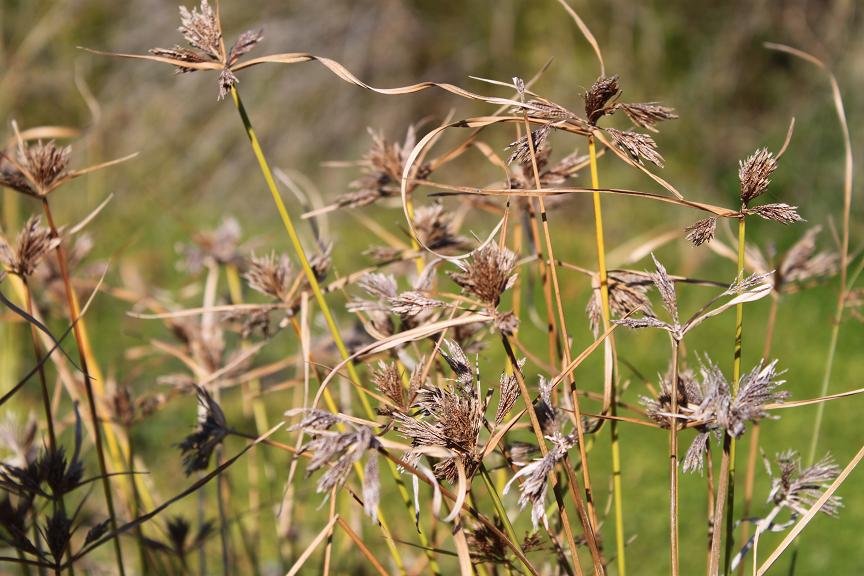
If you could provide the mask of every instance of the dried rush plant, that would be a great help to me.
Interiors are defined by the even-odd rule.
[[[823,404],[862,393],[861,389],[827,395],[841,319],[857,301],[855,286],[864,264],[849,254],[852,159],[840,90],[829,74],[847,151],[840,246],[817,251],[818,225],[779,257],[766,252],[766,239],[746,235],[746,220],[754,216],[782,225],[796,225],[803,217],[790,204],[760,202],[793,135],[794,122],[777,154],[761,148],[739,164],[736,208],[693,201],[653,171],[665,163],[653,135],[661,122],[678,118],[673,109],[656,102],[623,103],[620,78],[607,74],[599,44],[569,4],[558,1],[598,56],[599,74],[574,108],[538,94],[538,79],[480,80],[509,96],[484,96],[452,85],[427,82],[388,90],[370,87],[333,60],[299,52],[249,58],[263,32],[247,31],[226,49],[218,3],[202,2],[180,11],[183,46],[118,56],[170,64],[180,73],[214,71],[219,101],[230,95],[290,242],[292,254],[265,248],[231,217],[178,247],[182,289],[171,291],[136,283],[105,285],[105,268],[84,267],[89,244],[82,231],[108,200],[76,227],[57,227],[48,198],[61,184],[95,169],[71,170],[70,149],[45,140],[66,135],[51,128],[16,129],[0,160],[0,184],[40,201],[47,228],[33,215],[16,235],[0,235],[2,302],[12,317],[28,325],[35,364],[0,401],[3,406],[37,377],[47,440],[39,445],[35,415],[24,424],[10,416],[1,431],[11,455],[0,463],[0,560],[28,573],[112,571],[162,574],[342,572],[465,574],[627,574],[628,519],[642,514],[635,495],[622,493],[628,429],[637,427],[667,438],[668,478],[668,566],[672,574],[682,573],[680,529],[680,472],[704,474],[708,506],[705,566],[708,575],[729,574],[751,556],[755,573],[764,574],[816,514],[838,515],[843,504],[836,493],[864,455],[863,447],[842,470],[830,456],[815,460]],[[370,150],[358,162],[334,163],[360,172],[343,196],[300,217],[315,224],[329,212],[344,211],[381,242],[362,252],[369,265],[337,276],[330,255],[355,247],[327,239],[316,225],[310,243],[282,199],[277,180],[301,197],[307,192],[296,176],[272,170],[238,91],[239,73],[252,65],[318,61],[344,82],[390,97],[432,88],[498,108],[485,115],[441,122],[420,136],[421,124],[409,127],[400,144],[373,130]],[[840,290],[822,393],[817,399],[791,400],[781,360],[771,358],[782,295],[814,287],[839,274]],[[163,368],[156,386],[136,395],[136,372],[121,382],[103,378],[84,321],[83,288],[132,304],[132,317],[163,322],[165,334],[126,354],[130,364],[145,357]],[[604,230],[603,195],[697,212],[703,217],[684,230],[645,241],[634,259],[614,269]],[[135,472],[148,469],[147,454],[134,448],[132,431],[149,425],[168,405],[197,401],[195,430],[172,438],[191,484],[165,498]],[[786,409],[810,404],[820,405],[807,460],[792,449],[764,459],[770,488],[764,513],[754,504],[760,430]],[[630,403],[620,366],[630,365],[621,331],[665,333],[670,342],[663,373]],[[567,262],[554,231],[564,218],[560,209],[581,193],[593,198],[596,268]],[[709,280],[670,273],[652,251],[682,238],[736,262],[736,276]],[[768,297],[772,301],[761,358],[746,370],[744,308]],[[660,187],[662,193],[600,187],[599,157],[610,155]],[[719,347],[688,353],[694,328],[733,320],[736,326],[729,359]],[[502,176],[497,182],[444,183],[473,152]],[[583,274],[589,295],[584,320],[571,314],[568,281],[572,272]],[[363,212],[373,204],[394,207],[405,223],[399,233]],[[750,439],[743,499],[736,493],[736,443]],[[758,565],[759,538],[772,531],[788,531],[782,543]],[[737,250],[714,237],[721,220],[738,220]],[[100,472],[89,478],[83,458],[85,427],[93,443]],[[163,511],[196,494],[197,520]],[[83,490],[97,480],[103,486],[107,519]],[[592,451],[605,433],[612,439],[608,471]],[[602,353],[603,376],[587,375],[583,362]],[[491,233],[474,238],[464,230],[495,217]],[[510,127],[513,137],[504,154],[491,138]],[[774,48],[828,69],[812,56],[783,45]],[[579,350],[572,335],[586,327],[594,341]],[[599,504],[595,487],[609,484],[610,505]],[[109,542],[114,546],[114,565],[95,552]],[[79,353],[76,363],[64,350],[71,332]],[[78,417],[78,399],[87,400],[89,420]],[[123,555],[121,541],[137,547],[137,558]],[[344,295],[346,313],[335,314],[331,305]],[[640,565],[664,565],[659,558],[638,558]],[[310,506],[308,476],[319,496]],[[556,158],[552,141],[571,151]],[[584,138],[586,155],[568,141]],[[634,264],[650,255],[649,272]],[[736,519],[747,519],[737,540]],[[530,508],[530,522],[514,508]],[[454,133],[464,137],[442,149]],[[500,360],[491,378],[485,367]],[[421,191],[432,200],[418,206]]]

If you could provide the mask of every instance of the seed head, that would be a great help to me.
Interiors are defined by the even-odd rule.
[[[604,130],[612,138],[613,144],[623,151],[636,163],[643,164],[642,159],[646,160],[661,168],[664,166],[664,161],[658,150],[656,142],[649,135],[632,131],[622,131],[611,128],[608,128]]]
[[[565,437],[557,434],[549,438],[554,446],[545,456],[529,464],[516,473],[510,481],[505,485],[504,494],[508,493],[512,484],[520,478],[526,478],[520,487],[519,506],[523,509],[530,503],[532,508],[531,519],[536,531],[541,519],[546,526],[547,520],[545,512],[545,498],[548,486],[548,477],[555,466],[566,454],[569,449],[576,445],[576,436],[572,435]]]
[[[779,264],[777,271],[778,285],[774,287],[779,290],[791,288],[791,284],[800,284],[814,279],[827,277],[836,274],[838,268],[839,256],[836,251],[825,251],[816,253],[816,239],[822,228],[817,226],[808,230],[799,241],[794,244],[785,254]]]
[[[59,237],[53,236],[51,230],[41,226],[39,216],[33,216],[27,221],[16,239],[16,247],[13,249],[4,238],[0,235],[0,263],[11,273],[25,278],[31,276],[39,263],[45,255],[59,246],[61,241]]]
[[[630,272],[611,272],[608,276],[608,282],[610,310],[613,316],[622,317],[626,316],[637,310],[642,310],[645,317],[653,317],[654,313],[647,292],[652,282],[649,274]],[[589,325],[595,337],[599,335],[599,331],[602,324],[602,312],[599,277],[595,275],[592,278],[592,295],[586,307]]]
[[[290,293],[293,278],[290,259],[286,253],[278,256],[272,251],[269,255],[258,257],[253,254],[250,259],[248,269],[244,276],[252,289],[281,301],[285,300]]]
[[[461,265],[463,271],[450,273],[450,277],[461,287],[476,296],[485,304],[496,307],[499,302],[502,293],[512,286],[516,279],[516,274],[513,273],[516,263],[517,255],[505,247],[499,247],[495,242],[490,242],[474,253],[469,263]]]
[[[739,162],[740,199],[742,203],[747,204],[765,191],[770,182],[769,177],[777,169],[777,163],[772,153],[763,148],[758,150],[746,159]]]
[[[229,432],[226,418],[221,408],[204,388],[196,386],[199,407],[198,414],[198,427],[196,431],[186,437],[178,446],[182,452],[184,470],[187,476],[198,470],[205,470],[209,465],[210,458],[216,447],[220,445]]]
[[[0,186],[5,186],[25,194],[38,197],[45,196],[66,179],[71,152],[70,146],[58,147],[53,140],[43,144],[41,140],[35,143],[20,142],[14,162],[4,153],[0,159]]]
[[[655,126],[658,122],[679,118],[673,108],[664,106],[656,102],[651,102],[647,103],[638,103],[630,104],[622,103],[617,105],[617,108],[622,109],[634,124],[653,132],[658,132]]]
[[[796,206],[791,206],[784,203],[769,203],[746,209],[744,214],[754,214],[759,216],[764,219],[778,222],[784,224],[788,224],[803,221],[803,218],[798,214]]]
[[[212,60],[217,61],[222,59],[221,41],[222,37],[221,29],[215,13],[207,0],[201,0],[200,7],[190,10],[183,6],[179,6],[181,24],[178,29],[185,39],[191,46],[200,50],[209,56]]]
[[[798,514],[804,515],[812,505],[821,497],[823,492],[838,475],[841,469],[834,463],[832,456],[828,455],[811,466],[803,468],[800,457],[796,452],[791,450],[776,455],[776,460],[779,470],[775,477],[770,465],[766,461],[766,467],[772,479],[772,487],[767,500],[779,506],[788,508]],[[819,510],[830,516],[836,516],[842,506],[841,498],[835,496],[830,496]]]
[[[193,236],[191,244],[179,244],[176,249],[184,258],[182,269],[188,273],[195,274],[201,271],[210,262],[221,264],[243,264],[238,248],[242,234],[242,230],[238,221],[231,216],[223,219],[217,228],[200,232]]]
[[[437,250],[448,248],[460,248],[468,245],[468,240],[464,237],[457,234],[453,219],[453,213],[446,211],[442,205],[437,204],[430,206],[426,206],[416,209],[414,216],[414,228],[420,241],[430,249]]]
[[[590,88],[584,95],[586,118],[591,125],[596,125],[597,121],[604,115],[614,113],[614,106],[607,106],[610,102],[620,94],[620,89],[617,75],[615,76],[598,78]]]
[[[508,160],[508,164],[512,164],[515,161],[520,164],[527,164],[531,162],[531,153],[533,148],[535,156],[548,149],[547,142],[548,138],[551,132],[551,125],[546,124],[531,131],[531,141],[529,142],[528,137],[524,136],[515,141],[511,142],[506,148],[514,150]]]
[[[302,421],[290,429],[301,429],[312,438],[300,448],[300,453],[311,452],[312,457],[306,469],[307,476],[320,469],[328,467],[317,483],[317,492],[327,494],[332,490],[343,485],[352,468],[368,451],[372,452],[367,460],[363,481],[364,507],[367,513],[374,518],[380,497],[380,488],[377,458],[378,441],[371,428],[356,424],[338,416],[315,410],[307,412]],[[342,422],[349,430],[345,432],[334,432],[329,429],[338,422]]]
[[[685,237],[695,246],[699,246],[712,240],[715,234],[717,223],[717,217],[710,217],[698,221],[685,229],[686,234]]]

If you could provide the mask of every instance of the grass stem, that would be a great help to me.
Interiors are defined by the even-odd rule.
[[[82,324],[78,321],[80,312],[75,293],[71,283],[65,251],[61,242],[55,250],[65,292],[70,319],[78,348],[79,358],[93,431],[94,440],[100,472],[104,495],[109,516],[111,531],[115,534],[112,539],[114,547],[116,564],[120,576],[125,576],[122,547],[119,536],[116,532],[118,527],[109,475],[109,471],[103,446],[101,424],[88,363],[88,356],[85,351],[86,346],[82,332]],[[47,197],[42,197],[42,204],[43,211],[52,234],[56,237],[60,237]]]

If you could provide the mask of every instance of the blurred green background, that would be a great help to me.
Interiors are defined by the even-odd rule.
[[[70,184],[55,200],[61,222],[75,223],[112,192],[116,197],[89,228],[96,241],[92,260],[111,258],[109,284],[148,288],[176,288],[189,281],[177,273],[175,245],[232,214],[264,250],[289,248],[230,102],[217,102],[215,76],[202,73],[174,76],[167,66],[93,56],[76,46],[140,53],[179,42],[176,4],[160,0],[3,0],[0,4],[0,113],[7,138],[13,118],[23,127],[58,124],[83,130],[73,147],[73,165],[81,166],[138,151],[137,159]],[[768,192],[769,201],[797,204],[809,224],[823,224],[822,246],[831,247],[831,227],[841,224],[843,147],[826,77],[813,66],[763,48],[763,41],[783,42],[820,56],[835,72],[845,100],[854,150],[861,151],[864,6],[854,0],[725,2],[609,0],[574,4],[602,46],[608,72],[620,75],[625,101],[659,101],[675,107],[681,119],[664,125],[656,138],[667,163],[661,174],[691,199],[732,206],[737,193],[737,162],[758,147],[780,148],[790,119],[796,117],[795,135]],[[555,1],[259,0],[223,1],[223,23],[228,41],[247,28],[264,27],[264,40],[254,54],[300,51],[331,57],[373,86],[388,87],[428,80],[453,83],[477,92],[506,96],[505,91],[468,78],[528,78],[553,58],[534,91],[579,111],[582,93],[599,74],[592,50]],[[368,126],[399,141],[411,122],[488,114],[492,108],[433,90],[401,97],[378,96],[342,82],[316,64],[257,67],[241,73],[239,86],[272,164],[308,176],[324,203],[344,191],[358,172],[322,167],[323,161],[358,159],[369,146]],[[626,528],[633,574],[661,574],[669,571],[666,550],[666,435],[622,426]],[[775,349],[794,399],[816,396],[825,363],[838,282],[832,281],[782,300]],[[864,494],[860,470],[840,491],[846,504],[839,519],[817,517],[802,535],[798,574],[863,573]],[[129,360],[125,353],[166,332],[160,324],[126,317],[129,304],[106,297],[98,298],[88,319],[102,368],[141,392],[154,390],[156,376],[177,368]],[[699,215],[678,208],[631,200],[605,200],[607,243],[611,249],[691,224]],[[192,399],[145,422],[135,433],[161,493],[175,492],[179,458],[162,447],[178,442],[194,423]],[[559,258],[590,268],[595,266],[590,199],[578,197],[549,215]],[[705,481],[697,475],[682,480],[682,573],[698,573],[704,564]],[[828,404],[820,448],[844,465],[864,441],[860,398]],[[734,264],[680,239],[657,250],[671,272],[727,281],[734,276]],[[789,410],[763,427],[766,454],[792,448],[807,453],[815,407]],[[843,323],[831,390],[838,391],[862,386],[864,331],[858,321]],[[358,268],[358,252],[373,240],[350,217],[337,213],[326,218],[327,237],[334,242],[334,271],[340,275]],[[658,333],[620,335],[620,353],[650,380],[666,368],[667,340]],[[725,368],[731,364],[732,315],[704,324],[688,342],[689,353],[707,351]],[[577,350],[592,340],[583,320],[589,286],[583,275],[562,271],[563,290]],[[748,228],[748,238],[764,249],[786,250],[806,229],[759,222]],[[759,360],[768,300],[747,307],[744,364],[747,369]],[[656,185],[611,157],[601,159],[602,184],[658,192]],[[482,187],[498,175],[460,161],[446,172],[448,182]],[[11,230],[36,206],[6,193],[0,223]],[[0,389],[7,389],[26,368],[27,351],[3,355]],[[360,209],[396,234],[404,233],[401,211],[392,206]],[[602,371],[596,358],[579,368],[579,386],[599,391]],[[592,450],[592,470],[599,480],[608,474],[608,435]],[[852,250],[860,246],[861,196],[856,185],[853,201]],[[695,310],[708,296],[705,288],[683,288],[684,310]],[[486,234],[493,222],[481,216],[470,217],[462,233]],[[16,350],[24,327],[4,326],[4,350]],[[759,469],[756,513],[766,512],[767,478]],[[500,150],[513,138],[511,130],[489,130],[488,141]],[[307,542],[322,526],[326,508],[313,517],[299,539]],[[540,330],[523,324],[525,339],[545,356]],[[625,373],[633,381],[624,399],[633,403],[646,390],[636,375]],[[552,144],[559,155],[585,144],[556,135]],[[484,373],[497,379],[501,358],[483,355]],[[295,344],[284,335],[266,351],[272,359]],[[764,558],[783,535],[767,535],[759,545]],[[609,487],[597,481],[597,501],[605,504]],[[517,528],[528,528],[528,512],[519,514]],[[273,397],[273,415],[288,408]],[[612,530],[605,531],[607,550],[614,548]],[[337,565],[346,570],[353,560],[347,554]],[[650,265],[643,259],[629,266],[644,270]]]

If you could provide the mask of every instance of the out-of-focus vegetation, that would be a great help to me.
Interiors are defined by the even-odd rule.
[[[72,166],[80,167],[137,152],[135,159],[73,181],[51,200],[59,224],[73,226],[110,194],[115,196],[88,227],[94,249],[71,275],[107,261],[105,284],[85,317],[97,360],[108,381],[130,386],[136,395],[167,394],[171,387],[159,378],[183,370],[179,361],[152,352],[152,340],[171,340],[164,323],[130,316],[138,298],[188,294],[184,306],[200,305],[199,279],[183,268],[183,245],[230,216],[240,224],[243,254],[291,250],[229,98],[219,103],[214,74],[173,74],[168,66],[98,56],[77,47],[136,53],[177,43],[177,7],[167,0],[5,0],[0,7],[0,112],[5,140],[13,142],[12,120],[23,128],[46,125],[75,127]],[[816,67],[763,47],[766,40],[795,46],[824,60],[836,76],[846,107],[853,150],[861,150],[864,121],[864,10],[856,1],[652,2],[607,1],[573,4],[602,47],[607,73],[620,75],[625,101],[663,101],[681,116],[655,136],[667,164],[659,173],[692,200],[733,207],[738,199],[738,161],[759,147],[779,150],[794,116],[795,130],[766,196],[798,207],[807,224],[823,225],[820,246],[834,248],[842,226],[844,150],[827,78]],[[531,78],[548,63],[533,91],[574,110],[582,110],[582,95],[599,76],[595,55],[567,15],[555,1],[262,0],[222,1],[225,37],[262,26],[264,37],[255,55],[297,51],[333,58],[375,87],[401,86],[425,80],[453,83],[479,93],[511,98],[513,91],[470,78]],[[330,203],[358,177],[358,169],[328,166],[327,161],[358,160],[370,147],[369,127],[398,142],[413,123],[421,135],[446,119],[490,115],[495,108],[435,90],[400,96],[378,95],[341,81],[315,63],[251,68],[239,75],[239,86],[266,155],[297,187],[280,190],[309,249],[314,228],[299,214]],[[620,424],[627,557],[633,574],[669,573],[667,434]],[[638,200],[604,197],[607,250],[614,265],[654,271],[647,253],[633,263],[628,256],[651,239],[672,234],[654,249],[673,274],[732,282],[736,262],[683,241],[683,229],[696,218],[686,210]],[[274,450],[259,473],[272,472],[253,510],[249,509],[248,478],[239,465],[231,471],[231,528],[260,514],[260,544],[261,573],[276,573],[280,554],[293,561],[327,522],[328,505],[298,470],[295,522],[280,543],[275,518],[292,458]],[[783,298],[772,355],[780,360],[792,399],[817,397],[828,354],[838,283],[837,277]],[[819,515],[799,538],[797,574],[864,572],[860,549],[864,504],[860,470],[840,489],[845,505],[837,519]],[[195,427],[195,399],[187,394],[130,429],[152,493],[163,500],[186,486],[176,445]],[[617,333],[624,401],[633,405],[668,367],[668,339],[663,333]],[[597,264],[590,196],[579,196],[549,211],[557,258],[593,270]],[[380,239],[349,212],[336,210],[319,219],[320,236],[333,244],[331,280],[371,264],[361,252]],[[284,330],[258,356],[262,365],[290,358],[286,370],[264,377],[264,387],[287,389],[264,396],[271,425],[297,404],[302,354],[294,331]],[[697,474],[681,476],[681,573],[699,573],[705,567],[705,479]],[[861,448],[860,396],[827,404],[818,453],[829,451],[842,466]],[[762,445],[767,456],[791,448],[808,453],[816,405],[776,412],[782,418],[763,422]],[[32,363],[28,326],[4,310],[0,327],[0,394],[11,388]],[[843,320],[831,382],[832,393],[862,387],[864,330],[855,318]],[[583,314],[592,289],[585,275],[562,268],[561,294],[575,352],[594,341]],[[704,350],[728,372],[735,325],[731,311],[694,331],[685,350],[692,365]],[[609,437],[598,435],[590,454],[606,557],[615,557],[612,517],[608,515]],[[783,252],[799,238],[806,226],[748,221],[747,239],[766,253]],[[599,160],[602,186],[662,192],[653,182],[607,153]],[[747,306],[743,364],[748,369],[759,361],[769,308],[768,298]],[[501,177],[500,171],[471,159],[457,159],[441,180],[480,188]],[[386,516],[393,533],[414,544],[416,532],[382,464]],[[399,200],[353,210],[410,244]],[[546,361],[542,288],[534,284],[535,312],[522,315],[522,341]],[[39,203],[4,189],[0,222],[4,231],[17,231]],[[372,523],[340,496],[350,524],[387,566],[387,548]],[[234,428],[255,432],[255,418],[238,391],[229,390],[220,401]],[[370,568],[342,534],[335,541],[334,572]],[[599,351],[578,368],[578,388],[601,392],[604,361]],[[352,286],[328,296],[346,337],[356,328],[343,305],[361,292]],[[311,321],[312,340],[327,367],[339,362],[322,320]],[[494,336],[494,350],[479,357],[487,386],[501,374],[504,356]],[[853,188],[851,253],[859,254],[863,211],[858,184]],[[480,213],[467,216],[461,234],[486,238],[496,221]],[[483,137],[505,160],[514,130],[495,126]],[[41,406],[36,382],[7,406],[22,415]],[[520,536],[531,527],[512,493],[504,501]],[[761,514],[771,483],[758,467],[753,514]],[[681,309],[694,311],[709,297],[695,288],[682,289]],[[218,526],[204,544],[212,570],[220,564]],[[550,140],[557,156],[585,144],[557,134]],[[736,228],[721,220],[717,241],[734,247]],[[785,534],[766,534],[759,542],[761,559]],[[200,512],[194,496],[175,505],[192,519]],[[66,419],[64,437],[72,437],[70,404],[64,398],[58,415]],[[450,551],[454,545],[440,527],[429,537]],[[232,301],[230,282],[219,279],[218,301]],[[112,571],[108,544],[93,557]],[[224,458],[239,450],[246,440],[229,438]],[[738,471],[744,477],[747,440],[739,446]],[[87,447],[88,476],[96,475],[95,454]],[[422,552],[403,545],[405,560],[423,558]],[[542,369],[535,365],[525,371],[532,387]],[[293,445],[296,436],[280,432],[273,439]],[[458,143],[461,136],[446,136],[439,149]],[[445,573],[456,568],[452,558],[441,556]],[[790,551],[774,569],[779,573],[789,565]],[[322,545],[306,568],[319,567]],[[423,189],[415,199],[418,205],[431,204]],[[211,503],[205,520],[219,519]],[[591,185],[585,169],[577,185]],[[102,506],[94,488],[90,505]],[[130,533],[125,553],[136,550]],[[250,568],[237,560],[236,574]],[[338,398],[350,396],[346,383]]]

